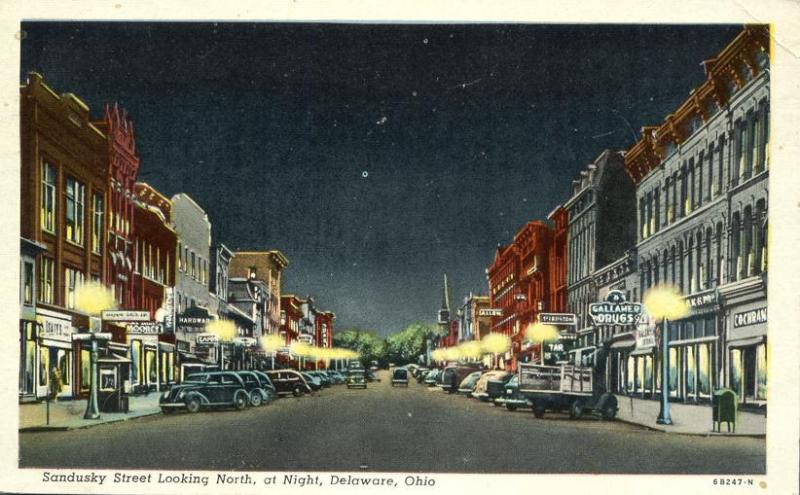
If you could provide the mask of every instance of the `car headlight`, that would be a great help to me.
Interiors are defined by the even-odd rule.
[[[169,391],[165,391],[161,396],[162,399],[168,399],[170,393]]]
[[[178,400],[182,399],[185,395],[185,391],[183,390],[181,390],[178,394],[176,398]]]

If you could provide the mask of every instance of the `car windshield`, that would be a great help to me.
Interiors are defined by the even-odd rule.
[[[507,386],[512,388],[514,387],[518,387],[518,383],[519,379],[517,375],[513,375],[511,379],[507,382]]]
[[[185,382],[189,382],[204,383],[208,382],[209,378],[209,376],[208,375],[200,374],[193,374],[195,375],[190,375],[183,381]]]

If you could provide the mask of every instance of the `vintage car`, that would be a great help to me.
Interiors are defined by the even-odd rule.
[[[277,394],[282,395],[292,395],[298,397],[306,393],[310,393],[312,390],[300,373],[294,370],[288,369],[282,370],[270,370],[266,372],[275,387]]]
[[[397,368],[392,371],[391,386],[403,386],[408,387],[408,370],[405,368]]]
[[[306,382],[313,391],[320,391],[323,387],[323,382],[319,376],[310,372],[301,372],[301,374],[306,381]]]
[[[201,408],[222,407],[233,407],[239,410],[246,408],[250,401],[250,396],[245,383],[237,373],[228,371],[212,372],[196,373],[188,376],[183,383],[176,385],[162,394],[159,400],[161,411],[168,414],[178,409],[185,409],[191,413],[197,413]]]
[[[244,370],[234,371],[242,378],[249,395],[249,405],[257,407],[272,400],[275,395],[275,391],[274,387],[266,375],[262,378],[253,371]]]
[[[489,401],[501,396],[505,390],[505,385],[511,378],[513,374],[503,370],[493,370],[485,373],[480,377],[471,396],[482,401]]]
[[[460,383],[457,390],[459,394],[467,395],[469,398],[482,374],[482,371],[475,371],[475,372],[468,374]]]
[[[510,411],[514,411],[520,407],[531,407],[531,402],[520,393],[519,386],[519,375],[513,375],[511,379],[506,384],[504,394],[500,397],[494,399],[494,404],[497,406],[505,406]]]
[[[339,371],[333,370],[327,370],[327,373],[331,380],[332,384],[342,384],[344,383],[346,379]]]
[[[321,370],[317,371],[309,371],[308,373],[319,378],[321,382],[323,387],[328,387],[332,384],[332,380],[326,371]]]
[[[456,393],[462,380],[467,376],[477,371],[481,371],[479,365],[455,365],[445,367],[442,373],[437,380],[437,384],[445,391],[449,393]]]
[[[348,389],[353,388],[367,388],[367,382],[365,377],[365,373],[363,369],[351,369],[348,373],[346,384]]]
[[[437,380],[441,374],[441,370],[437,369],[433,369],[428,372],[424,377],[423,381],[427,386],[432,387],[437,384]]]

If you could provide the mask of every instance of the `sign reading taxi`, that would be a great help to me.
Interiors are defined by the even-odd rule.
[[[108,310],[102,312],[102,319],[106,321],[120,321],[124,322],[133,321],[150,321],[150,315],[148,311],[126,310]]]
[[[642,313],[642,304],[638,303],[627,302],[624,293],[618,290],[613,290],[608,293],[605,301],[590,304],[588,312],[596,325],[633,325],[637,323]]]

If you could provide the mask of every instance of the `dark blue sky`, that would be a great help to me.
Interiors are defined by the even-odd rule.
[[[142,166],[140,178],[168,195],[185,191],[208,211],[216,238],[234,249],[281,249],[291,261],[285,275],[285,291],[314,296],[320,307],[337,313],[337,328],[360,326],[390,333],[413,321],[433,319],[441,301],[442,273],[448,273],[454,306],[470,291],[487,293],[484,270],[492,261],[496,244],[508,242],[526,221],[543,217],[567,198],[572,178],[605,148],[628,149],[641,125],[659,124],[704,78],[701,61],[716,54],[739,32],[740,26],[449,25],[110,23],[23,23],[21,81],[30,70],[39,71],[55,92],[73,92],[85,101],[98,119],[103,103],[120,102],[134,121]]]

